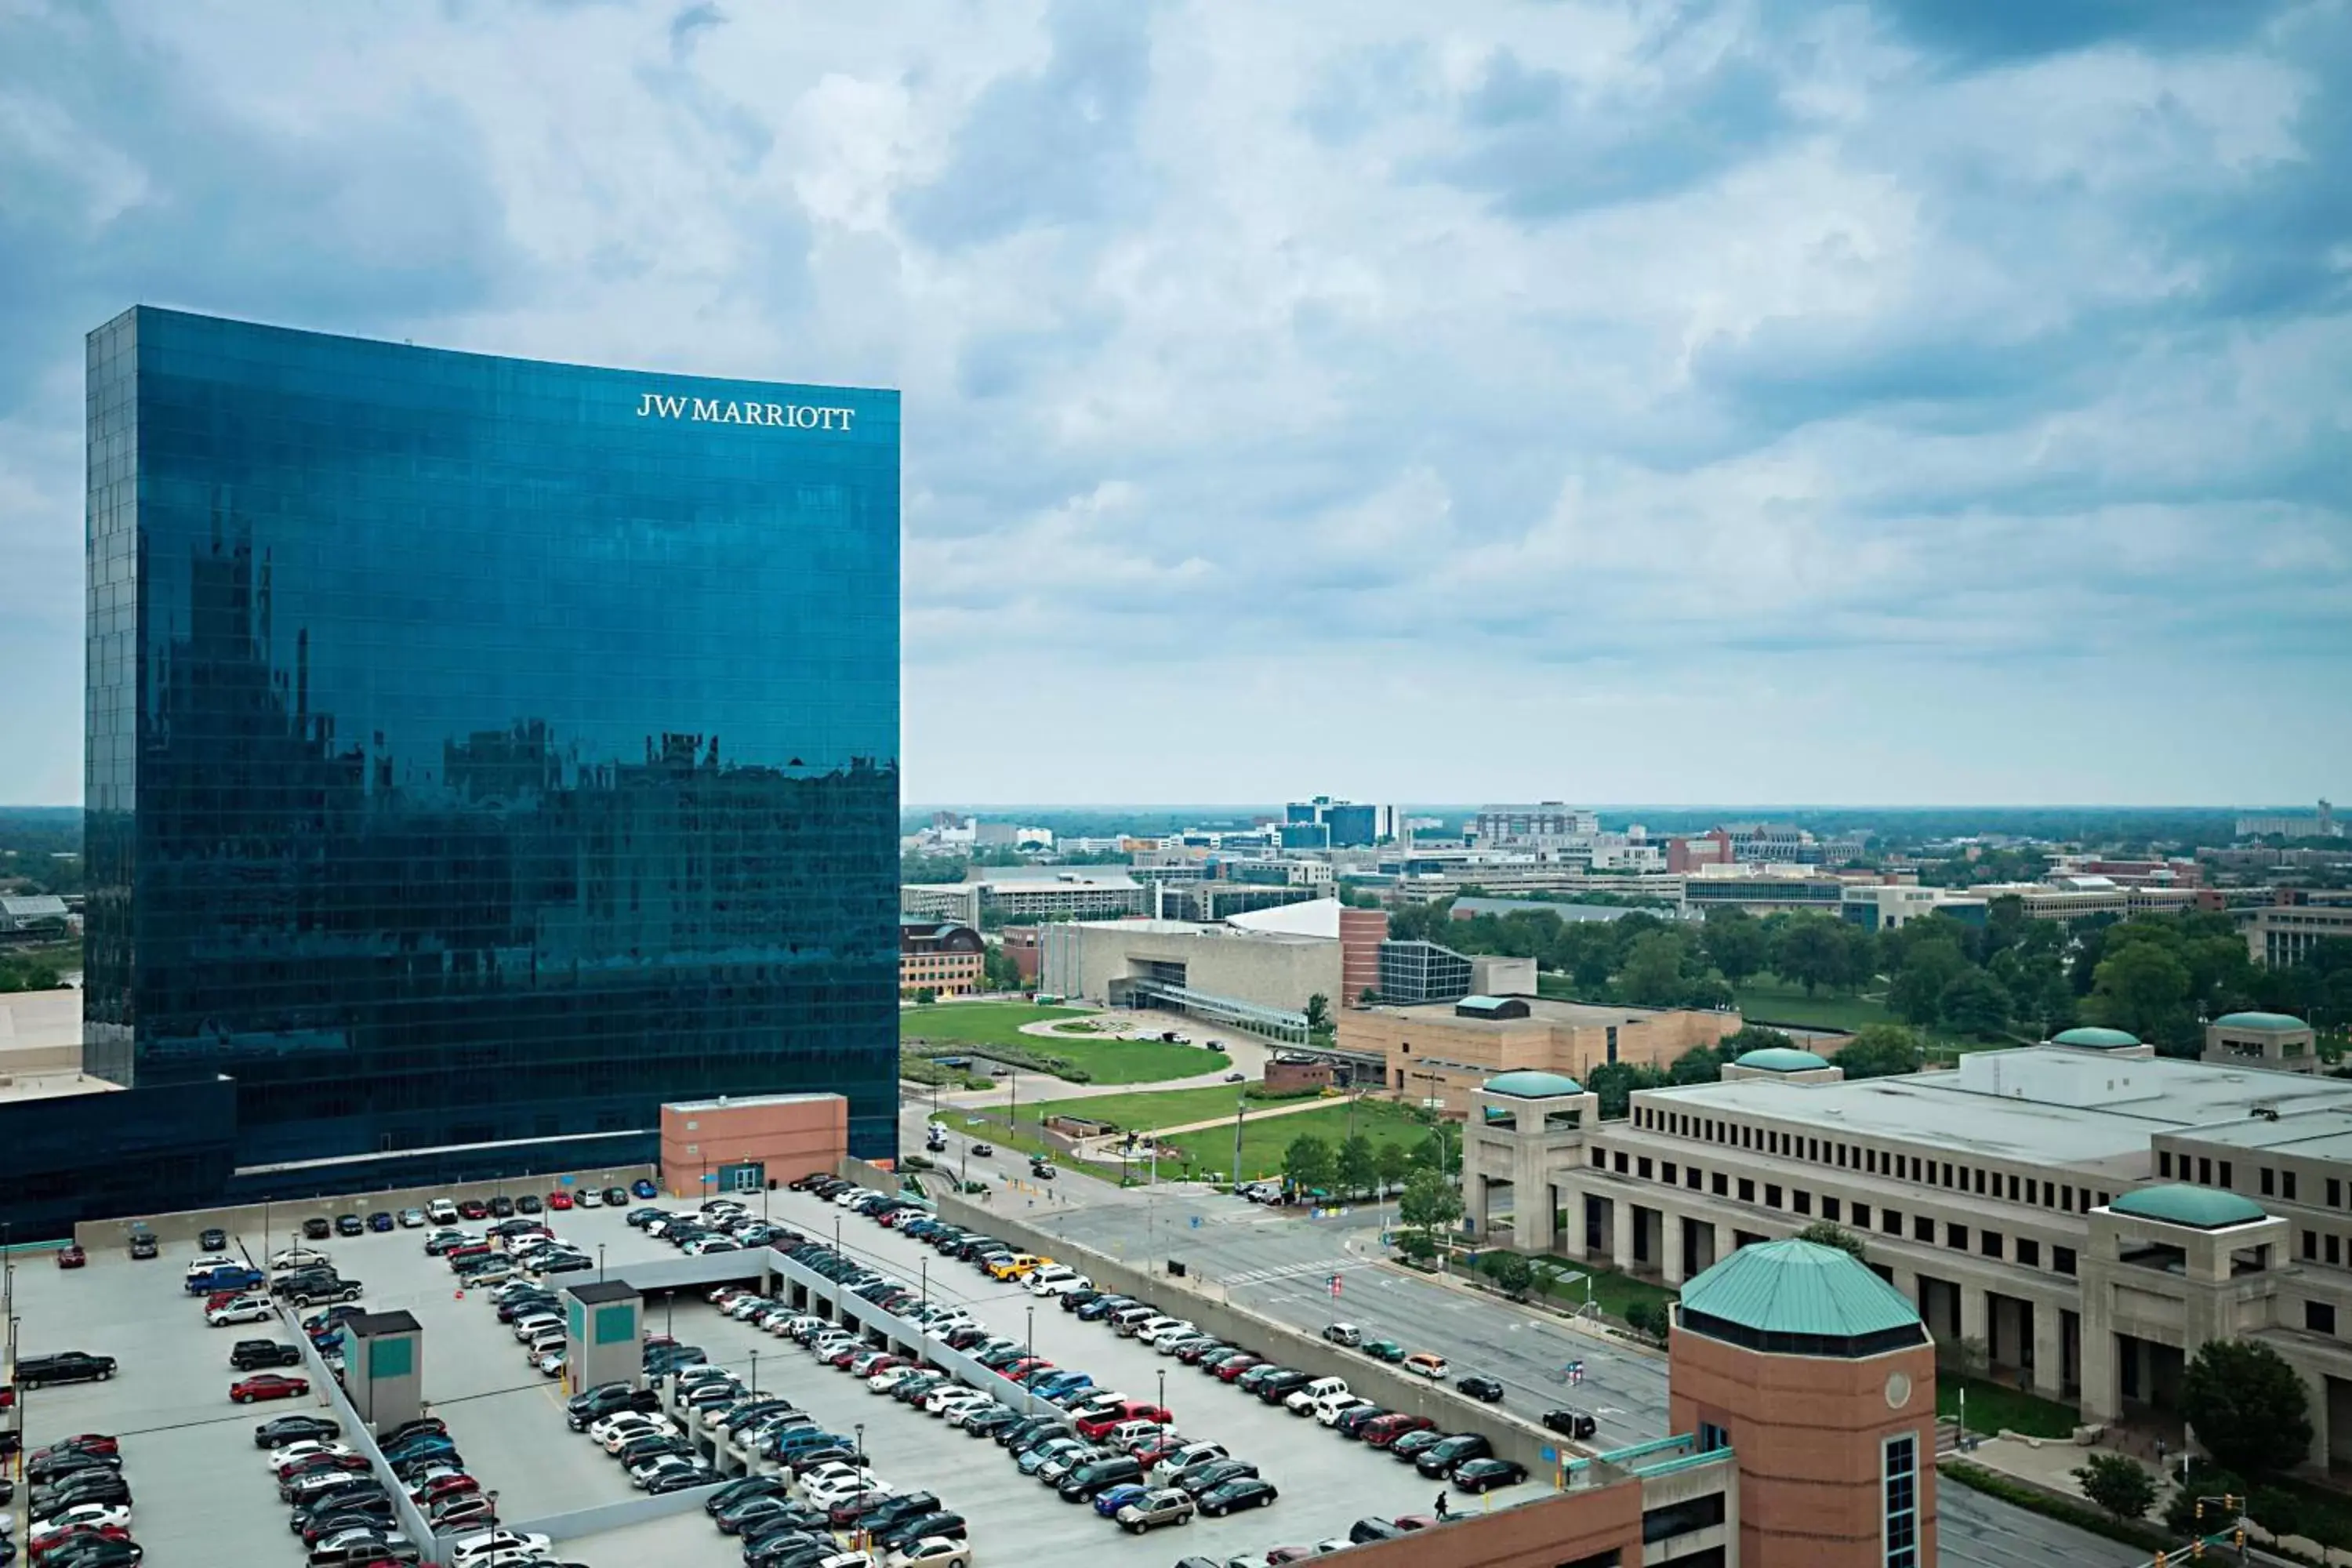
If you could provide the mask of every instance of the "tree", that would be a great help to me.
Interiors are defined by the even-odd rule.
[[[1534,1278],[1534,1271],[1528,1258],[1515,1251],[1498,1250],[1483,1255],[1478,1267],[1503,1292],[1516,1300],[1524,1298]]]
[[[1921,1026],[1936,1023],[1943,989],[1971,968],[1956,943],[1947,941],[1918,942],[1910,947],[1888,990],[1888,1005],[1907,1023]]]
[[[1843,922],[1815,913],[1794,916],[1781,923],[1771,942],[1771,966],[1778,974],[1801,984],[1810,997],[1823,984],[1840,989],[1848,972]]]
[[[2010,996],[1998,979],[1984,970],[1971,968],[1961,973],[1947,984],[1937,1000],[1936,1018],[1948,1029],[1987,1038],[1998,1037],[2006,1029],[2011,1004]]]
[[[1916,1071],[1920,1058],[1920,1045],[1914,1032],[1898,1025],[1865,1025],[1837,1050],[1834,1059],[1848,1080]]]
[[[1834,1222],[1817,1219],[1796,1233],[1795,1239],[1841,1250],[1859,1260],[1864,1259],[1864,1244],[1857,1236]]]
[[[1376,1175],[1382,1191],[1402,1183],[1411,1169],[1410,1156],[1403,1145],[1393,1141],[1380,1144],[1375,1152]]]
[[[1634,940],[1617,975],[1618,991],[1629,1001],[1644,1005],[1672,1005],[1681,999],[1685,984],[1682,971],[1686,951],[1684,939],[1675,933],[1658,931]]]
[[[1654,1339],[1664,1340],[1668,1336],[1671,1321],[1670,1315],[1664,1306],[1644,1299],[1632,1302],[1624,1309],[1623,1317],[1629,1328]]]
[[[1677,1085],[1712,1083],[1720,1079],[1724,1059],[1716,1047],[1702,1046],[1694,1047],[1676,1058],[1672,1066],[1669,1075],[1671,1081]]]
[[[1306,1021],[1310,1032],[1320,1032],[1331,1027],[1328,996],[1318,993],[1310,995],[1307,1000],[1304,1011]]]
[[[1371,1141],[1365,1134],[1358,1133],[1346,1138],[1337,1154],[1337,1175],[1341,1187],[1351,1194],[1361,1194],[1371,1190],[1378,1179],[1378,1159]]]
[[[1380,999],[1379,994],[1376,989],[1368,986],[1360,993],[1358,1003],[1360,1007],[1370,1008],[1377,1005]]]
[[[2092,1452],[2084,1465],[2071,1471],[2089,1500],[2119,1521],[2135,1521],[2143,1518],[2157,1500],[2157,1480],[2137,1461],[2119,1454]]]
[[[1444,1176],[1434,1171],[1424,1170],[1411,1175],[1399,1200],[1399,1221],[1407,1226],[1428,1234],[1453,1226],[1464,1211],[1460,1194]]]
[[[1335,1163],[1330,1146],[1324,1141],[1310,1134],[1302,1134],[1292,1141],[1286,1150],[1283,1158],[1284,1175],[1295,1191],[1305,1192],[1328,1188],[1334,1177]]]
[[[924,987],[915,990],[914,1000],[918,1005],[930,1005],[937,1002],[937,994],[932,988]]]
[[[2251,1513],[2249,1498],[2250,1487],[2244,1479],[2207,1460],[2197,1462],[2192,1472],[2192,1484],[2177,1487],[2166,1501],[2161,1517],[2168,1531],[2179,1537],[2207,1533],[2234,1522],[2233,1516],[2215,1504],[2207,1505],[2200,1515],[2197,1507],[2200,1497],[2235,1497],[2238,1509]]]
[[[2259,1481],[2299,1466],[2306,1457],[2313,1434],[2303,1382],[2285,1360],[2267,1344],[2243,1340],[2207,1341],[2184,1371],[2179,1396],[2179,1409],[2203,1446],[2219,1463]]]
[[[1763,924],[1745,910],[1727,909],[1711,912],[1702,930],[1701,942],[1706,960],[1735,987],[1763,969],[1769,952],[1769,935]]]
[[[1748,1051],[1768,1048],[1790,1048],[1796,1045],[1794,1037],[1780,1030],[1750,1023],[1723,1038],[1717,1048],[1726,1061],[1732,1061]]]
[[[1018,963],[1001,945],[991,945],[985,949],[983,955],[983,984],[991,991],[1018,991],[1024,987],[1025,983]]]
[[[1438,1254],[1438,1245],[1425,1230],[1414,1228],[1402,1231],[1396,1238],[1395,1243],[1398,1252],[1412,1262],[1425,1265]]]

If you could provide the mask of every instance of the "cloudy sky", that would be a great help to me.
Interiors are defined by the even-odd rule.
[[[1312,790],[1406,802],[1539,796],[1626,801],[2287,803],[2352,785],[2352,1],[1895,0],[1864,5],[1178,0],[626,3],[0,0],[0,801],[74,802],[81,792],[81,333],[133,301],[502,353],[905,390],[905,765],[908,799],[972,803],[1271,799]]]

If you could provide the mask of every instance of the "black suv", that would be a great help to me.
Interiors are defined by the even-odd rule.
[[[247,1371],[300,1364],[304,1357],[297,1347],[268,1340],[239,1341],[233,1348],[229,1359],[232,1369]]]
[[[56,1384],[110,1380],[118,1365],[113,1358],[76,1350],[24,1359],[16,1363],[16,1383],[28,1388]]]
[[[1597,1420],[1591,1414],[1573,1407],[1562,1407],[1547,1411],[1539,1417],[1544,1427],[1576,1440],[1591,1438],[1596,1435]]]
[[[1505,1397],[1505,1390],[1501,1383],[1493,1377],[1481,1374],[1467,1374],[1456,1380],[1456,1387],[1465,1394],[1486,1403],[1498,1403]]]

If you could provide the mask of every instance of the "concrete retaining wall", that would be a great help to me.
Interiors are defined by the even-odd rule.
[[[253,1205],[82,1222],[75,1226],[75,1241],[87,1248],[125,1248],[131,1226],[143,1223],[165,1244],[194,1240],[204,1229],[216,1227],[228,1231],[231,1241],[259,1256],[301,1242],[301,1222],[311,1217],[332,1219],[336,1215],[425,1206],[432,1199],[546,1193],[562,1185],[562,1173],[541,1177],[510,1179],[501,1182],[449,1184]],[[656,1173],[654,1166],[638,1164],[572,1173],[574,1187],[627,1186]]]
[[[620,1502],[521,1521],[504,1522],[503,1527],[527,1533],[543,1533],[558,1542],[683,1512],[698,1511],[722,1482],[711,1485],[656,1496],[634,1498]]]
[[[1444,1430],[1483,1432],[1499,1457],[1517,1461],[1538,1478],[1555,1475],[1559,1463],[1544,1452],[1568,1453],[1570,1447],[1555,1434],[1437,1384],[1225,1301],[1215,1288],[1134,1267],[957,1196],[942,1194],[938,1202],[940,1219],[993,1236],[1027,1251],[1054,1257],[1086,1273],[1101,1289],[1152,1303],[1166,1313],[1190,1321],[1209,1334],[1315,1376],[1344,1377],[1351,1392],[1387,1409],[1424,1416]]]

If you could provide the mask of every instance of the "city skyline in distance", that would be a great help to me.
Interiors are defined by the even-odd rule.
[[[137,301],[462,350],[721,376],[905,389],[904,763],[908,798],[1028,803],[1280,796],[1293,779],[1374,799],[1801,800],[1825,805],[2298,804],[2343,793],[2352,731],[2338,721],[2352,647],[2352,514],[2344,489],[2352,330],[2340,259],[2352,241],[2335,151],[2352,141],[2352,52],[2333,0],[2203,8],[1864,6],[1801,16],[1570,5],[1440,18],[1401,2],[1266,16],[1195,6],[915,9],[898,19],[666,3],[318,21],[295,5],[90,16],[30,7],[0,21],[0,94],[27,132],[0,135],[14,283],[0,310],[0,802],[81,799],[82,331]]]

